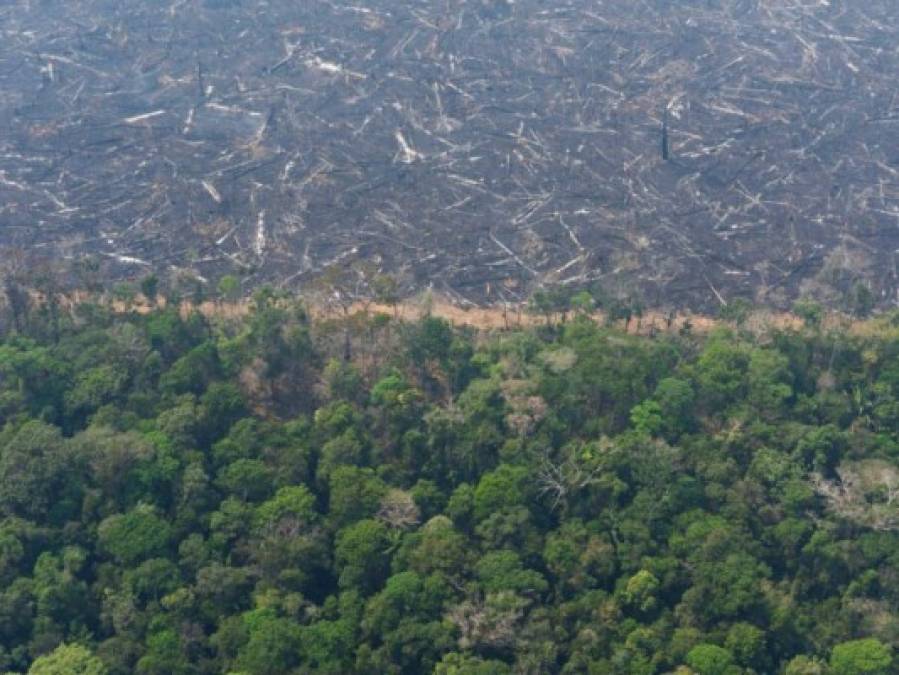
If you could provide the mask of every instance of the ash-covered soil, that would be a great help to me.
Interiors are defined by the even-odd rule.
[[[801,292],[832,299],[862,279],[884,306],[897,303],[899,228],[899,15],[893,0],[359,0],[8,0],[0,6],[0,246],[36,251],[61,260],[97,255],[115,278],[181,268],[211,280],[241,270],[249,283],[308,284],[329,265],[367,260],[400,277],[408,290],[429,285],[461,301],[519,300],[538,284],[601,284],[615,292],[641,295],[646,304],[706,308],[738,296],[783,305]]]

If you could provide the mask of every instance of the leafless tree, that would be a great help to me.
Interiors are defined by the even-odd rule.
[[[374,296],[372,285],[377,273],[376,268],[370,262],[356,261],[352,263],[343,263],[333,264],[325,270],[316,284],[320,291],[323,303],[329,310],[338,312],[343,321],[344,352],[343,356],[345,361],[351,361],[352,355],[351,330],[349,320],[351,312],[357,304],[361,304],[365,314]]]
[[[858,524],[880,531],[892,531],[899,530],[899,469],[887,461],[873,459],[850,463],[845,463],[837,468],[837,480],[828,480],[819,473],[811,475],[811,482],[816,492],[826,500],[829,509],[838,515]]]
[[[411,494],[403,490],[397,489],[391,489],[381,501],[378,517],[393,528],[400,529],[408,529],[420,523],[420,511]]]
[[[509,591],[488,594],[486,598],[477,598],[469,599],[453,607],[448,613],[447,619],[459,629],[459,644],[464,650],[480,646],[493,648],[513,646],[515,642],[518,625],[523,617],[527,601]]]
[[[27,266],[24,253],[21,249],[7,249],[0,252],[4,261],[2,266],[3,284],[3,290],[7,306],[11,315],[12,323],[17,332],[22,332],[25,328],[31,304],[24,277]]]
[[[529,391],[533,386],[529,381],[518,379],[512,379],[503,381],[502,388],[503,396],[510,410],[506,417],[506,422],[510,429],[522,438],[526,437],[532,434],[539,423],[546,415],[548,411],[548,406],[543,398]]]
[[[554,510],[564,503],[568,496],[592,484],[598,483],[601,466],[597,465],[588,466],[585,462],[569,456],[565,459],[560,461],[554,461],[547,450],[542,458],[537,478],[540,494],[549,496],[552,501],[552,509]]]

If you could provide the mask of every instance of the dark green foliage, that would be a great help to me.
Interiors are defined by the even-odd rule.
[[[168,522],[157,514],[152,507],[142,504],[125,513],[112,515],[102,521],[97,528],[98,541],[102,549],[124,565],[130,566],[146,558],[165,553],[171,539],[171,527]]]
[[[337,533],[335,545],[335,560],[339,586],[344,589],[357,588],[367,593],[379,588],[388,570],[390,541],[388,530],[384,524],[367,518],[347,527]]]
[[[473,334],[434,317],[401,325],[391,318],[344,317],[339,325],[311,322],[300,304],[280,292],[258,291],[247,317],[223,320],[156,307],[146,315],[117,315],[98,304],[79,307],[76,322],[59,308],[32,308],[15,333],[0,338],[0,671],[97,675],[506,674],[510,673],[884,675],[897,672],[891,649],[899,632],[899,499],[899,331],[888,318],[861,332],[832,332],[809,305],[804,329],[752,335],[742,323],[745,306],[733,305],[727,317],[737,325],[700,335],[636,336],[592,322],[593,295],[549,292],[534,298],[548,325],[529,331]],[[623,326],[639,314],[639,306],[603,302],[604,309]],[[865,294],[856,289],[853,308],[865,312]]]
[[[155,274],[151,274],[142,279],[140,284],[141,292],[150,303],[155,302],[158,293],[159,279]]]

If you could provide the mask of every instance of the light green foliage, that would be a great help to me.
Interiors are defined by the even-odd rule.
[[[639,433],[649,435],[656,435],[662,430],[664,422],[662,415],[662,409],[660,404],[656,401],[648,400],[636,406],[631,410],[630,419],[635,430]]]
[[[280,526],[287,524],[298,527],[307,527],[315,523],[318,516],[314,509],[315,497],[304,485],[281,488],[272,498],[257,507],[254,516],[255,527],[261,530],[275,530]]]
[[[728,631],[725,646],[734,656],[737,662],[746,667],[753,667],[760,671],[765,670],[767,666],[765,636],[765,632],[750,623],[739,622],[732,625]]]
[[[784,675],[825,675],[827,667],[822,661],[802,655],[800,655],[790,660],[785,669]]]
[[[429,601],[425,596],[424,583],[421,577],[413,572],[403,572],[390,577],[387,581],[383,590],[371,599],[367,604],[363,625],[364,629],[375,634],[383,635],[399,626],[401,622],[418,609],[424,603]]]
[[[693,648],[687,655],[687,663],[699,675],[737,675],[740,670],[733,665],[733,655],[727,650],[716,645],[708,644],[700,644]]]
[[[622,597],[623,601],[628,605],[642,612],[647,612],[654,608],[656,604],[656,594],[660,584],[659,580],[648,570],[640,570],[639,572],[627,580]]]
[[[830,664],[833,675],[885,675],[889,672],[893,660],[890,648],[874,638],[869,638],[842,643],[834,647],[831,655]]]
[[[401,426],[410,422],[419,413],[422,396],[420,392],[409,385],[400,373],[393,373],[378,381],[372,389],[371,394],[372,403],[383,410],[392,425]]]
[[[711,625],[717,621],[737,618],[761,609],[763,602],[758,590],[764,578],[770,575],[770,570],[756,559],[746,553],[731,553],[719,559],[703,561],[697,564],[693,574],[694,585],[684,594],[683,601],[685,609],[689,608],[702,622]]]
[[[75,644],[61,645],[49,654],[35,659],[28,671],[28,675],[107,675],[108,671],[104,664],[85,647]]]
[[[469,656],[453,652],[446,655],[433,671],[433,675],[510,675],[512,671],[511,667],[502,662],[493,660],[485,660],[479,657]]]
[[[0,374],[3,378],[3,385],[0,412],[7,415],[22,409],[35,417],[44,416],[60,403],[65,394],[64,389],[69,381],[68,363],[56,357],[50,349],[39,345],[30,340],[14,337],[5,344],[0,345]]]

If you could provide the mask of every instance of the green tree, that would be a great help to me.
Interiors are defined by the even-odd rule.
[[[505,591],[513,591],[523,596],[537,597],[546,591],[548,587],[547,582],[539,572],[525,568],[518,554],[510,550],[488,552],[475,564],[475,571],[481,586],[486,593]]]
[[[322,620],[301,628],[301,658],[305,666],[323,673],[333,673],[352,672],[352,657],[358,642],[358,632],[353,621],[347,617],[336,620]]]
[[[126,513],[113,515],[103,520],[98,527],[98,538],[103,549],[123,564],[130,566],[143,560],[163,554],[167,551],[172,537],[171,525],[160,516],[152,506],[145,504],[140,504]]]
[[[371,390],[371,401],[374,406],[382,411],[385,428],[396,437],[415,422],[421,418],[421,393],[407,383],[400,373],[394,372],[379,380]]]
[[[72,451],[72,447],[62,436],[58,428],[35,420],[27,422],[19,427],[7,427],[0,435],[0,512],[4,515],[40,519],[48,518],[56,524],[77,514],[83,489],[83,473],[81,460]]]
[[[155,274],[150,274],[142,279],[140,283],[141,292],[150,303],[155,303],[158,294],[159,280]]]
[[[865,319],[870,315],[874,308],[876,303],[874,295],[869,286],[861,280],[852,285],[846,295],[846,305],[851,314],[858,318]]]
[[[822,306],[818,303],[808,298],[801,298],[794,303],[793,312],[803,320],[806,326],[816,329],[820,327],[823,319],[824,313]]]
[[[370,593],[379,587],[384,580],[388,569],[388,553],[392,543],[386,526],[379,521],[367,519],[359,521],[346,527],[337,533],[335,547],[335,562],[338,573],[338,581],[341,588],[355,588]]]
[[[739,675],[739,669],[733,663],[733,655],[727,650],[716,645],[704,643],[692,648],[687,656],[687,664],[700,675]]]
[[[437,572],[450,576],[457,576],[466,571],[470,555],[469,544],[464,535],[455,529],[451,520],[443,515],[437,515],[426,522],[419,531],[406,539],[408,550],[405,556],[408,566],[421,575],[427,575]]]
[[[32,664],[28,671],[28,675],[107,675],[108,670],[100,659],[93,655],[89,649],[77,644],[64,644],[59,646],[51,653],[37,658]]]
[[[742,398],[745,392],[745,377],[749,362],[749,357],[745,348],[736,341],[732,335],[726,332],[718,332],[713,334],[697,360],[695,367],[697,379],[700,387],[701,398],[709,410],[722,411]]]
[[[658,434],[662,429],[664,425],[664,420],[662,416],[662,409],[660,404],[653,400],[648,400],[632,408],[630,416],[631,422],[634,428],[638,433],[650,436]]]
[[[215,481],[218,486],[229,494],[244,500],[257,501],[264,499],[271,494],[273,487],[273,471],[265,462],[259,459],[238,459],[220,470]]]
[[[241,289],[240,279],[232,275],[225,275],[218,281],[217,290],[221,298],[232,303],[240,297]]]
[[[126,378],[119,366],[105,365],[84,370],[76,376],[74,384],[64,397],[66,413],[70,417],[85,416],[95,411],[103,405],[115,401],[126,383]]]
[[[306,486],[300,485],[280,488],[273,497],[256,508],[254,519],[255,527],[262,531],[279,531],[287,529],[292,530],[306,528],[317,523],[318,515],[315,510],[315,497]]]
[[[441,620],[442,607],[450,593],[449,586],[439,577],[435,576],[424,579],[412,572],[403,572],[389,578],[383,590],[368,601],[361,625],[371,644],[380,645],[367,656],[360,655],[357,665],[364,661],[384,672],[399,668],[403,672],[430,672],[442,653],[451,647],[454,643],[450,626]]]
[[[825,675],[827,666],[824,663],[814,658],[802,655],[790,660],[785,669],[784,675]]]
[[[315,496],[304,486],[289,486],[279,489],[276,495],[256,508],[253,521],[252,559],[256,562],[259,571],[266,580],[291,589],[308,590],[306,584],[317,574],[328,568],[328,553],[318,524],[319,516],[315,509]]]
[[[352,319],[349,295],[336,328],[368,351],[343,361],[327,342],[336,329],[284,292],[261,289],[246,315],[213,318],[173,307],[121,314],[100,303],[34,305],[16,330],[0,333],[0,672],[78,671],[80,659],[110,675],[183,675],[280,673],[533,673],[841,675],[895,672],[891,648],[897,633],[896,542],[899,444],[893,431],[899,416],[899,320],[891,314],[852,331],[838,326],[762,331],[720,329],[643,337],[590,320],[587,298],[552,297],[551,319],[575,307],[579,317],[548,328],[477,332],[454,328],[435,316],[410,324]],[[364,270],[349,269],[350,291],[372,288]],[[610,309],[625,320],[640,308],[620,302]],[[48,278],[43,290],[59,293],[59,284]]]
[[[792,375],[789,369],[789,361],[786,356],[774,350],[765,349],[753,350],[750,360],[748,371],[748,383],[749,387],[748,400],[753,407],[762,414],[769,417],[785,412],[785,405],[792,395]]]
[[[622,596],[624,603],[640,612],[648,612],[655,608],[657,601],[657,594],[660,584],[659,580],[650,572],[644,569],[638,572],[627,580]]]
[[[731,321],[739,325],[744,324],[748,318],[752,310],[752,303],[748,300],[744,298],[737,298],[722,306],[719,311],[719,316],[726,321]]]
[[[564,597],[590,589],[596,588],[601,584],[614,578],[617,566],[614,545],[594,527],[588,525],[577,519],[569,519],[547,537],[543,553],[543,559],[556,580],[557,587]]]
[[[874,638],[867,638],[842,643],[834,647],[831,654],[830,664],[833,675],[885,675],[890,672],[890,668],[893,660],[890,648]]]
[[[735,657],[738,663],[744,666],[753,668],[760,672],[764,672],[770,669],[766,651],[766,638],[765,631],[751,624],[743,622],[739,622],[734,624],[729,628],[725,642],[725,646]]]
[[[477,520],[483,520],[492,514],[505,507],[512,507],[521,505],[527,498],[529,473],[526,467],[502,464],[495,470],[484,474],[475,489],[474,496],[474,515]]]
[[[575,311],[578,315],[587,316],[593,313],[596,307],[596,302],[592,294],[589,291],[583,290],[573,295],[572,295],[569,301],[571,309]]]
[[[691,431],[695,424],[695,392],[690,382],[679,378],[668,377],[660,380],[653,395],[653,399],[659,404],[662,421],[662,429],[665,436],[675,441],[681,434]]]
[[[5,344],[0,345],[0,389],[3,393],[0,403],[0,414],[9,418],[23,411],[31,417],[56,422],[60,421],[65,393],[70,381],[71,367],[56,357],[50,348],[13,335]]]
[[[163,622],[157,620],[146,640],[146,650],[136,664],[135,671],[138,675],[187,675],[190,671],[190,665],[184,655],[180,638],[174,629],[164,626]]]
[[[333,470],[328,481],[329,491],[329,520],[338,527],[366,518],[372,518],[377,513],[383,498],[387,493],[388,489],[384,481],[377,477],[372,469],[347,466],[339,466]]]
[[[301,627],[288,619],[275,616],[268,610],[255,610],[244,615],[244,622],[248,630],[249,639],[240,649],[237,660],[238,668],[252,675],[278,675],[288,672],[300,662],[302,633]]]
[[[509,675],[513,672],[511,667],[502,661],[494,660],[485,660],[480,657],[451,652],[445,655],[441,662],[437,664],[433,672],[434,675]]]

